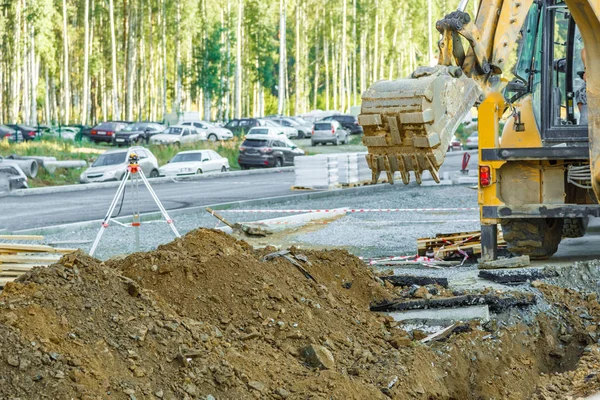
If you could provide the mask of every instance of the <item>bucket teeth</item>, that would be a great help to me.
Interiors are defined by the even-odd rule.
[[[358,119],[364,130],[363,142],[368,148],[367,160],[373,173],[373,181],[377,181],[384,170],[389,182],[393,183],[394,173],[399,172],[404,184],[410,183],[410,172],[414,171],[416,180],[420,185],[423,171],[429,171],[436,183],[440,183],[439,170],[452,137],[460,122],[479,98],[480,90],[476,82],[464,75],[451,74],[447,66],[437,66],[426,70],[416,78],[403,79],[392,81],[380,81],[374,84],[363,94],[361,112]]]

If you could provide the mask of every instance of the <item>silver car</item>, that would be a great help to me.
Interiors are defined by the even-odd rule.
[[[330,121],[318,121],[313,125],[311,141],[311,145],[315,146],[320,143],[322,144],[331,143],[335,145],[344,144],[348,144],[348,133],[341,125],[338,121],[332,120]]]
[[[153,178],[159,176],[159,166],[156,158],[149,150],[142,147],[135,146],[125,150],[114,150],[108,151],[99,156],[97,160],[85,171],[80,176],[80,183],[100,182],[109,181],[117,181],[124,178],[129,164],[129,156],[133,153],[137,154],[139,160],[138,162],[146,177]]]
[[[181,125],[186,126],[191,126],[195,127],[196,131],[200,134],[203,140],[208,140],[213,142],[218,141],[229,140],[233,138],[233,133],[228,129],[217,126],[205,121],[190,121],[181,123]]]

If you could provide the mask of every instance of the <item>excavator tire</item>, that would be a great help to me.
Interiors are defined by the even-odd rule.
[[[579,218],[564,218],[563,228],[562,233],[562,238],[578,238],[584,236],[589,222],[589,218],[585,217]]]
[[[516,255],[527,255],[533,259],[543,259],[552,256],[557,250],[562,237],[563,227],[563,219],[559,218],[534,218],[530,219],[514,219],[504,220],[501,224],[503,233],[503,237],[507,244],[508,251]]]

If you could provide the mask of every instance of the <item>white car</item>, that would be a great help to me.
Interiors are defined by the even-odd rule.
[[[278,127],[264,126],[260,126],[262,127],[254,127],[249,130],[247,134],[248,135],[265,135],[273,137],[283,137],[288,138],[288,137],[284,131]]]
[[[268,119],[259,119],[260,123],[261,123],[262,127],[272,127],[280,129],[281,131],[285,133],[288,138],[297,138],[298,136],[298,130],[292,127],[287,127],[280,124],[272,120]]]
[[[220,141],[232,139],[234,135],[229,129],[223,128],[207,122],[205,121],[190,121],[181,123],[182,126],[193,126],[198,132],[201,136],[203,141],[207,139],[214,142],[218,140]]]
[[[165,165],[159,168],[159,172],[160,176],[179,176],[192,175],[213,172],[227,172],[230,168],[229,163],[227,159],[221,156],[212,150],[194,150],[190,151],[183,151],[178,153]]]
[[[159,174],[157,158],[147,149],[139,146],[135,146],[128,149],[111,150],[104,153],[85,171],[80,176],[80,183],[100,182],[109,181],[118,181],[124,178],[127,172],[129,163],[129,155],[135,153],[139,159],[138,163],[147,178],[156,178]]]
[[[201,140],[201,136],[197,132],[195,128],[187,126],[176,125],[168,128],[161,134],[153,135],[150,139],[150,143],[155,144],[170,145],[174,144],[177,145],[189,143],[196,142]]]

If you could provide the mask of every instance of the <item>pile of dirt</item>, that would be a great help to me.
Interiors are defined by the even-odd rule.
[[[219,232],[201,229],[149,253],[139,253],[104,263],[81,254],[68,255],[49,268],[37,268],[6,287],[0,298],[0,398],[161,399],[235,399],[258,398],[320,399],[493,398],[526,399],[535,395],[548,397],[549,389],[579,390],[578,381],[599,388],[600,380],[588,371],[597,364],[590,325],[600,321],[600,307],[595,299],[551,286],[541,285],[542,293],[557,304],[557,315],[539,317],[539,323],[502,328],[473,323],[469,332],[453,336],[448,340],[427,345],[418,342],[416,333],[406,332],[391,318],[368,311],[371,303],[389,299],[395,295],[358,259],[344,251],[301,251],[293,248],[286,255],[263,261],[264,256],[276,249],[254,250],[245,243]],[[577,367],[580,354],[586,362]],[[585,309],[585,319],[576,313]]]

